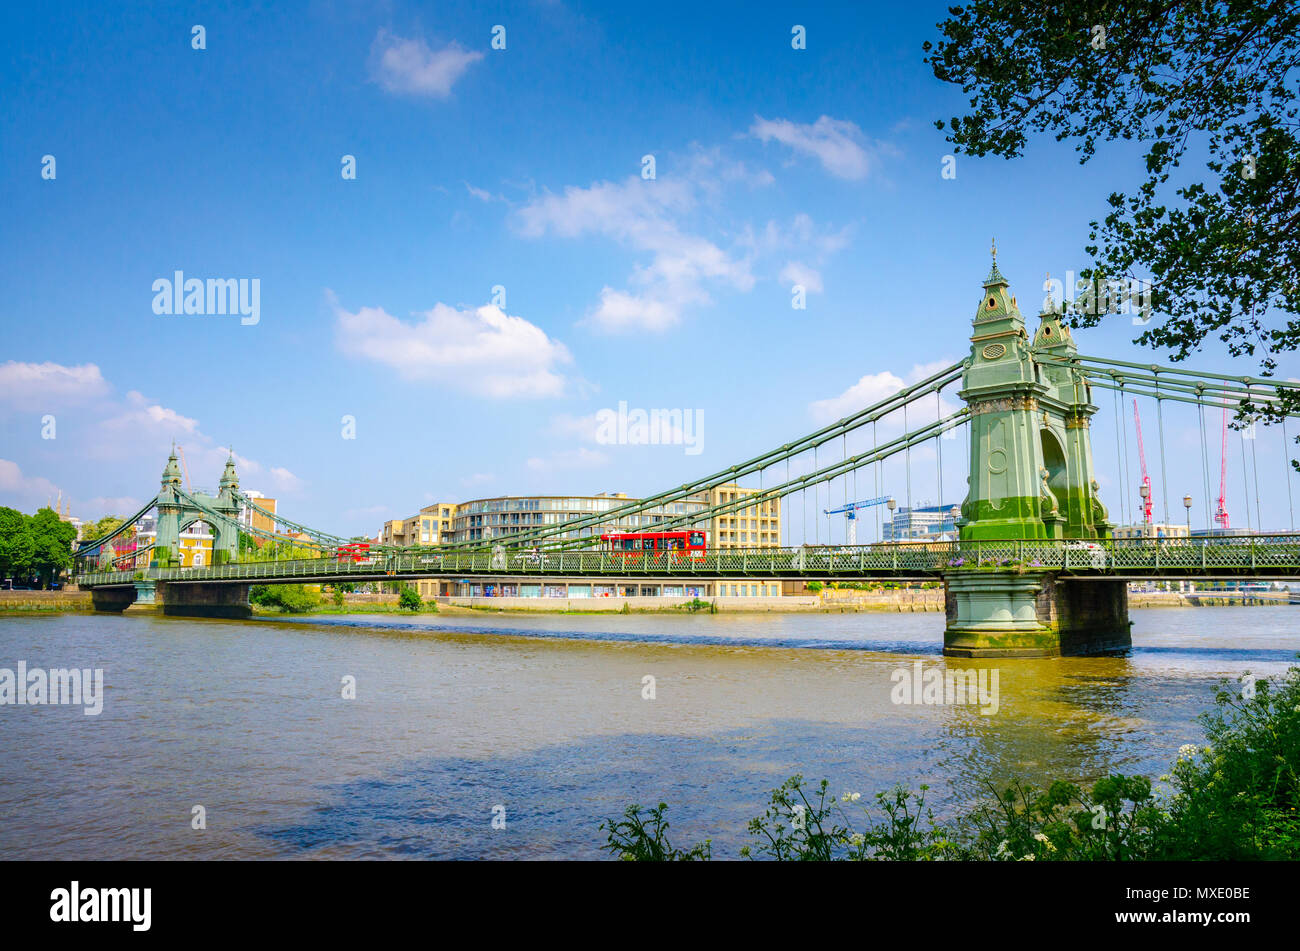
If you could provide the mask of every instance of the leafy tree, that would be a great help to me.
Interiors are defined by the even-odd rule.
[[[401,590],[399,597],[399,607],[404,610],[419,611],[423,604],[422,600],[417,592],[414,588],[404,585]]]
[[[88,541],[98,539],[114,531],[121,526],[124,520],[122,517],[107,515],[94,522],[83,523],[81,530],[81,539]]]
[[[321,599],[316,592],[307,590],[302,584],[284,584],[280,585],[255,585],[250,590],[250,601],[261,606],[277,608],[284,613],[301,613],[311,611],[320,605]]]
[[[936,123],[959,153],[1021,156],[1034,132],[1049,132],[1074,146],[1084,164],[1106,143],[1129,140],[1144,143],[1146,177],[1135,191],[1110,194],[1106,219],[1092,222],[1086,250],[1095,262],[1083,277],[1103,280],[1150,278],[1154,286],[1154,309],[1167,319],[1150,322],[1135,342],[1169,351],[1176,362],[1201,349],[1207,337],[1216,336],[1234,356],[1254,356],[1266,376],[1274,373],[1279,355],[1300,345],[1300,152],[1296,69],[1300,62],[1300,3],[1263,0],[1182,3],[1081,0],[1026,4],[1008,0],[974,0],[938,25],[943,38],[923,46],[936,78],[961,86],[971,106],[966,114]],[[1096,325],[1104,314],[1076,306],[1072,321],[1079,326]],[[1179,167],[1192,158],[1204,164],[1200,174]],[[1300,398],[1290,395],[1282,409],[1300,410]]]
[[[335,606],[341,608],[344,604],[344,590],[338,585],[333,586],[332,599]]]
[[[51,508],[46,507],[41,509],[27,521],[33,545],[32,568],[38,577],[42,588],[48,588],[62,573],[73,566],[72,544],[76,536],[76,528],[69,523],[63,522]]]
[[[0,578],[28,579],[32,572],[35,552],[33,539],[29,529],[27,517],[12,508],[0,507]]]

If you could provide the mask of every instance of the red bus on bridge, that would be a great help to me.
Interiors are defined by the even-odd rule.
[[[348,560],[358,563],[372,563],[369,544],[364,542],[355,542],[337,547],[336,558],[340,560]]]
[[[707,532],[698,530],[681,531],[622,533],[604,533],[600,537],[607,550],[624,557],[633,557],[645,555],[660,556],[665,553],[675,558],[702,558],[707,546]]]

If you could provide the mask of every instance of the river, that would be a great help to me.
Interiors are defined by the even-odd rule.
[[[674,845],[712,837],[715,857],[733,857],[749,837],[744,824],[764,810],[768,792],[794,772],[862,795],[927,782],[936,814],[949,817],[987,794],[986,781],[1089,780],[1110,772],[1164,773],[1180,745],[1202,739],[1195,716],[1211,705],[1215,686],[1225,676],[1281,674],[1300,650],[1300,610],[1284,606],[1134,610],[1134,649],[1125,657],[945,662],[940,614],[529,616],[335,616],[237,622],[90,614],[0,615],[0,668],[103,668],[103,712],[88,717],[80,706],[0,706],[0,850],[7,858],[589,858],[601,856],[598,823],[632,803],[668,802]],[[895,704],[891,674],[915,663],[998,671],[999,703],[992,716],[971,705]],[[343,678],[355,677],[356,699],[342,699]],[[195,805],[203,806],[207,828],[191,828]],[[654,699],[642,698],[646,676],[654,677]]]

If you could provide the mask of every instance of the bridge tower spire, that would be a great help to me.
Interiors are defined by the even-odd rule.
[[[227,516],[233,521],[237,521],[241,507],[237,495],[239,491],[239,484],[232,448],[228,455],[219,484],[218,494],[212,505],[215,510]],[[238,530],[235,525],[219,522],[213,526],[214,538],[213,543],[214,563],[236,562],[238,553]]]
[[[182,478],[174,443],[161,477],[161,484],[157,505],[158,513],[152,562],[156,564],[165,563],[176,557],[179,545],[180,519],[185,506],[180,496]]]

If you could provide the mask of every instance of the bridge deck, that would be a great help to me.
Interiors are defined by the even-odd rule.
[[[534,553],[512,550],[443,552],[419,549],[360,562],[325,558],[235,563],[205,567],[83,572],[75,579],[81,587],[129,584],[144,579],[174,582],[280,582],[383,581],[468,575],[639,578],[741,578],[828,579],[937,577],[955,572],[1000,569],[1063,572],[1082,576],[1115,577],[1300,577],[1300,534],[1164,540],[1160,539],[1086,542],[995,541],[751,549],[712,549],[697,557],[669,552],[628,557],[610,552],[575,551]]]

